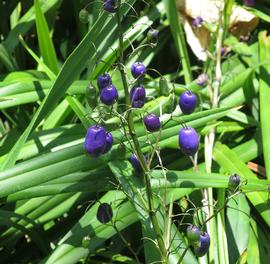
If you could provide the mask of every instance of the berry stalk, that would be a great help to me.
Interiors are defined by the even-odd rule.
[[[163,240],[162,233],[159,227],[155,212],[153,206],[153,196],[151,186],[151,178],[150,171],[140,147],[138,139],[135,131],[132,111],[127,111],[127,120],[129,133],[131,137],[137,157],[142,167],[145,179],[147,199],[148,205],[148,210],[149,215],[156,237],[158,244],[159,249],[162,257],[163,263],[167,263],[167,251]],[[127,110],[131,109],[130,102],[130,92],[129,94],[128,84],[124,67],[125,60],[124,57],[124,53],[123,32],[121,23],[120,8],[121,4],[121,0],[118,0],[118,9],[116,13],[116,17],[118,26],[119,48],[119,61],[118,65],[124,89],[126,106]]]

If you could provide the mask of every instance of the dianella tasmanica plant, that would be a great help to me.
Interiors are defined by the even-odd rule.
[[[0,245],[1,263],[84,264],[98,263],[195,264],[218,263],[270,263],[270,208],[269,204],[270,176],[270,140],[269,135],[270,67],[269,6],[268,1],[220,0],[151,0],[147,1],[125,0],[53,0],[11,1],[0,2],[0,162]]]

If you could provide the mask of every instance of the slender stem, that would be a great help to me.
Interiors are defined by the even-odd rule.
[[[180,258],[178,262],[177,263],[177,264],[181,264],[182,260],[183,262],[184,257],[186,254],[190,246],[189,244],[185,249]]]
[[[157,220],[155,211],[153,207],[152,200],[153,202],[153,196],[151,186],[151,178],[150,171],[140,147],[138,139],[135,131],[133,119],[133,115],[132,111],[127,111],[128,113],[127,119],[128,125],[129,133],[133,142],[135,151],[138,159],[143,169],[145,180],[149,215],[156,237],[162,258],[163,262],[167,264],[167,252],[159,225]],[[118,26],[119,42],[119,49],[120,53],[119,58],[119,63],[118,63],[125,94],[125,98],[127,110],[131,109],[130,102],[130,97],[126,75],[124,67],[125,64],[124,51],[123,32],[121,22],[121,18],[119,8],[116,14],[116,16]],[[118,6],[121,7],[121,0],[118,0]]]

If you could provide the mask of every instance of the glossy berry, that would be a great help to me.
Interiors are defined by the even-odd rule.
[[[188,156],[192,156],[197,152],[199,144],[198,136],[194,128],[190,127],[186,128],[182,128],[179,133],[178,138],[179,146],[184,154]]]
[[[196,16],[198,17],[195,17],[192,24],[194,29],[195,29],[202,26],[203,22],[203,18],[200,16]]]
[[[117,0],[103,0],[103,6],[104,10],[110,13],[115,13],[117,10]]]
[[[179,101],[179,105],[181,109],[181,111],[185,114],[191,114],[194,110],[196,108],[197,100],[197,96],[190,91],[184,91],[180,96]]]
[[[85,9],[81,9],[83,10],[80,10],[79,14],[79,18],[80,22],[84,24],[88,23],[89,19],[89,15],[87,10]]]
[[[154,29],[150,29],[147,34],[147,38],[150,43],[153,44],[157,44],[158,40],[158,32],[159,34],[158,30]]]
[[[92,109],[96,107],[97,103],[98,93],[96,87],[94,86],[90,83],[86,88],[86,96],[87,102],[90,108],[92,108]]]
[[[255,0],[243,0],[244,5],[249,6],[253,6],[255,4]]]
[[[207,73],[203,73],[199,75],[197,79],[196,83],[201,86],[205,86],[206,85],[208,81],[208,77]]]
[[[132,154],[130,158],[130,161],[134,170],[138,173],[142,172],[143,170],[143,169],[136,155],[137,154]]]
[[[99,222],[103,223],[101,224],[105,224],[112,220],[113,214],[113,212],[111,206],[107,203],[103,203],[101,204],[100,204],[97,211],[97,215],[96,215]]]
[[[140,108],[144,106],[146,94],[145,89],[143,85],[138,85],[133,87],[130,92],[130,98],[132,106],[132,107],[136,108]]]
[[[146,129],[150,132],[154,132],[159,130],[161,125],[160,120],[158,116],[154,114],[149,114],[151,115],[147,115],[144,119],[144,123],[146,127]]]
[[[95,157],[102,155],[106,147],[106,130],[102,127],[98,125],[92,125],[87,131],[86,137],[85,138],[84,147],[87,153],[92,156]]]
[[[106,87],[112,84],[112,81],[110,75],[107,73],[105,73],[103,74],[99,76],[98,75],[97,82],[98,88],[101,90]]]
[[[189,244],[193,246],[196,245],[198,245],[200,242],[200,236],[201,232],[199,228],[196,226],[194,226],[190,225],[189,227],[188,225],[187,232],[187,236]]]
[[[118,98],[118,92],[115,86],[114,85],[110,85],[102,89],[100,96],[100,98],[101,102],[107,105],[112,105]]]
[[[195,247],[194,248],[194,252],[196,256],[200,257],[204,256],[207,252],[209,248],[210,244],[210,237],[208,233],[206,232],[202,233],[201,232],[199,246]]]
[[[229,189],[234,190],[232,191],[236,190],[236,189],[239,185],[240,184],[240,180],[241,180],[239,175],[238,174],[234,174],[230,176],[229,179],[229,183],[228,185]]]
[[[131,70],[132,76],[136,79],[142,80],[144,77],[146,73],[146,68],[143,63],[139,62],[136,62],[132,65]]]
[[[87,236],[83,237],[82,241],[82,245],[84,248],[88,248],[90,244],[90,236]]]
[[[113,143],[113,138],[112,134],[108,132],[106,135],[106,145],[104,150],[102,154],[104,154],[108,152],[112,147]]]

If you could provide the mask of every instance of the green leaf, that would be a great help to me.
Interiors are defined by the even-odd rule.
[[[267,177],[270,178],[270,133],[269,134],[270,128],[270,124],[269,120],[270,112],[269,104],[270,100],[270,68],[269,64],[270,56],[270,38],[266,36],[266,31],[259,33],[259,43],[260,61],[261,63],[259,79],[260,77],[260,111],[261,127],[262,135],[263,151],[266,173]]]
[[[36,20],[35,18],[37,31],[40,52],[44,62],[50,69],[55,74],[57,74],[59,70],[58,68],[58,64],[56,54],[52,40],[51,35],[50,37],[49,29],[47,24],[46,19],[41,9],[40,5],[39,0],[35,0],[34,3],[35,10],[36,16]]]
[[[163,1],[165,8],[169,21],[171,29],[171,32],[173,36],[179,56],[180,56],[181,63],[183,67],[185,82],[187,84],[189,84],[192,80],[192,75],[189,57],[187,50],[186,43],[184,36],[185,35],[180,21],[179,18],[176,5],[176,1],[167,0],[163,0]]]

